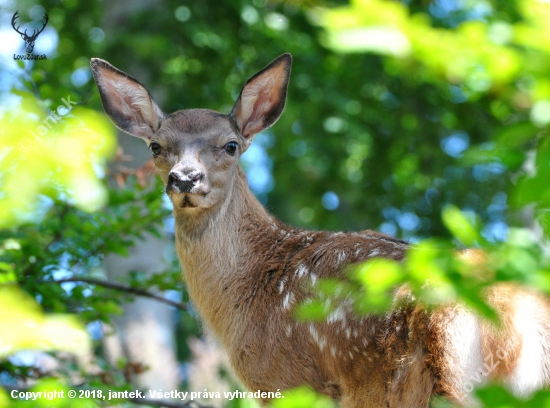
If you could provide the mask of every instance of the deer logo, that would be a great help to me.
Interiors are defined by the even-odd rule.
[[[17,10],[12,18],[12,23],[11,21],[12,26],[16,32],[20,34],[25,43],[26,52],[30,55],[33,51],[36,39],[46,26],[49,20],[48,14],[44,14],[44,18],[43,27],[38,30],[34,29],[32,35],[28,35],[26,28],[24,32],[19,31],[20,26],[16,26],[16,21],[19,16]]]

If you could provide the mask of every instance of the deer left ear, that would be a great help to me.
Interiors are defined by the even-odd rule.
[[[234,118],[240,133],[250,142],[254,135],[272,126],[278,119],[282,113],[285,105],[290,74],[292,59],[291,55],[287,53],[278,57],[262,70],[248,80],[242,89],[239,97],[232,110],[230,115]]]
[[[164,115],[145,87],[135,79],[105,61],[94,57],[91,61],[92,73],[98,88],[105,111],[111,120],[119,129],[132,135],[149,141],[160,126]]]

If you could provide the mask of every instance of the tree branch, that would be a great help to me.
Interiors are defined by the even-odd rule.
[[[141,289],[132,287],[102,279],[98,279],[83,277],[73,277],[56,280],[46,281],[43,282],[51,282],[60,284],[67,282],[81,282],[99,286],[144,297],[148,297],[165,303],[178,309],[187,311],[187,307],[185,304],[167,299],[160,295]]]

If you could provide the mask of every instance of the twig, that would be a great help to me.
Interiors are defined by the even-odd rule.
[[[140,296],[147,297],[163,302],[179,309],[187,311],[187,307],[185,304],[167,299],[160,295],[145,290],[124,285],[112,282],[102,279],[98,279],[82,277],[72,277],[57,280],[45,281],[44,282],[62,283],[69,282],[81,282],[99,286],[132,294]]]
[[[129,401],[137,405],[152,405],[157,407],[174,408],[191,408],[195,407],[200,408],[214,408],[209,405],[204,405],[199,402],[194,400],[192,401],[188,401],[181,403],[176,403],[167,401],[159,400],[137,399],[129,399]]]

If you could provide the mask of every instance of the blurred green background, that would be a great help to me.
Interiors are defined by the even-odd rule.
[[[7,293],[0,317],[0,383],[8,392],[0,405],[14,405],[9,390],[37,386],[122,390],[135,388],[237,388],[218,355],[207,369],[196,361],[210,361],[212,345],[202,340],[172,252],[170,209],[148,160],[150,153],[142,142],[117,132],[106,119],[88,66],[91,56],[104,59],[143,82],[166,113],[188,108],[210,108],[228,114],[245,81],[281,53],[291,52],[294,60],[286,109],[275,127],[258,136],[242,160],[251,188],[268,210],[285,222],[306,228],[340,230],[376,229],[427,247],[443,243],[481,247],[501,260],[495,280],[516,280],[548,291],[547,247],[550,158],[548,127],[550,119],[550,3],[542,0],[441,0],[269,1],[265,0],[137,1],[0,1],[0,228],[0,281]],[[461,271],[446,263],[437,278],[458,298],[490,316],[479,295],[484,285],[472,285]],[[23,28],[39,28],[45,12],[50,20],[36,42],[34,54],[46,54],[46,61],[14,61],[14,54],[24,54],[24,42],[10,24],[16,9]],[[430,272],[413,272],[438,261],[441,254],[428,251],[431,255],[404,266],[402,277],[386,284],[409,281],[420,288]],[[132,342],[142,332],[160,334],[147,361],[139,361],[146,343]],[[504,406],[512,400],[501,388],[487,389],[481,401],[505,401],[486,406]],[[32,336],[21,329],[24,319],[41,322],[45,334]],[[161,371],[163,363],[171,374],[156,382],[146,375]],[[315,396],[305,393],[297,406],[312,406]],[[52,336],[47,326],[59,317],[59,336]],[[148,266],[143,257],[157,252],[157,265]],[[58,400],[52,406],[76,406],[74,401]],[[253,401],[232,401],[233,406],[253,406]],[[160,368],[154,363],[168,349]],[[81,400],[82,406],[97,406],[97,402]],[[208,401],[204,404],[227,405],[227,401]],[[544,395],[530,406],[543,406]],[[21,335],[4,338],[3,331]],[[200,377],[197,372],[209,372],[212,377]],[[372,288],[386,294],[388,287]]]

